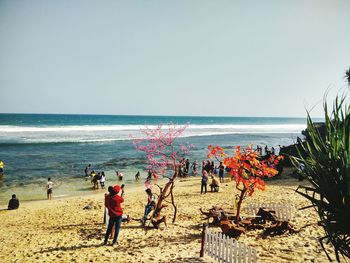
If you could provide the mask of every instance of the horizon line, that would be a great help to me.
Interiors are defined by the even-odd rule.
[[[115,114],[93,113],[33,113],[13,112],[0,112],[0,115],[6,115],[4,114],[14,115],[18,114],[19,115],[69,115],[74,116],[78,115],[89,116],[120,116],[141,117],[201,117],[228,118],[294,118],[305,119],[308,117],[306,116],[302,117],[298,116],[246,116],[218,115],[166,115],[158,114],[160,115],[144,114]],[[316,118],[321,119],[325,117],[316,116],[312,118]]]

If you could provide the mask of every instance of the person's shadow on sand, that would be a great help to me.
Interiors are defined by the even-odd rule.
[[[85,248],[93,248],[102,247],[105,245],[102,243],[100,244],[94,244],[86,245],[80,244],[82,245],[76,245],[68,247],[62,246],[49,248],[34,252],[34,254],[45,253],[47,253],[57,251],[73,251]]]
[[[199,263],[208,262],[202,258],[198,257],[190,257],[188,258],[178,258],[170,260],[169,263]]]

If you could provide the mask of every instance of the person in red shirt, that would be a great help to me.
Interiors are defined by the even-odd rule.
[[[122,220],[122,216],[123,212],[121,205],[124,201],[123,197],[124,193],[124,186],[123,184],[121,188],[118,184],[113,187],[113,191],[110,194],[106,196],[105,201],[105,205],[108,209],[109,219],[109,221],[104,241],[104,245],[108,244],[107,243],[108,238],[112,230],[113,226],[115,226],[114,239],[113,237],[112,245],[114,245],[117,241],[120,228]],[[121,189],[121,194],[119,197],[118,193],[119,193]]]

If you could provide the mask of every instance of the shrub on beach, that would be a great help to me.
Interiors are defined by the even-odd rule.
[[[312,202],[311,207],[315,208],[319,215],[321,223],[326,233],[325,237],[320,238],[321,244],[329,259],[330,258],[323,246],[323,241],[327,241],[331,242],[335,250],[337,261],[340,261],[340,255],[350,258],[350,156],[350,106],[346,101],[346,96],[337,96],[335,100],[331,114],[328,114],[328,107],[326,102],[324,102],[324,108],[326,131],[327,129],[325,138],[319,133],[308,113],[307,118],[308,131],[310,136],[310,140],[304,144],[299,144],[299,154],[292,158],[295,166],[298,167],[299,163],[304,163],[304,168],[301,175],[310,182],[311,186],[299,186],[296,191]],[[300,153],[304,151],[308,154],[306,157]]]
[[[222,161],[225,166],[230,169],[230,174],[236,183],[236,188],[239,192],[235,219],[235,223],[238,223],[240,219],[240,211],[243,200],[248,196],[252,196],[256,188],[263,191],[265,190],[265,185],[264,178],[271,178],[278,174],[278,170],[275,168],[283,158],[283,156],[270,155],[266,160],[259,160],[257,151],[253,150],[252,144],[247,149],[243,149],[238,145],[231,156],[225,153],[223,147],[209,145],[208,148],[209,152],[207,156],[209,158],[214,158],[219,161]]]
[[[163,201],[173,204],[174,212],[172,223],[175,222],[177,214],[177,206],[174,199],[173,190],[175,186],[175,181],[179,173],[179,168],[181,164],[180,157],[189,154],[194,145],[190,144],[179,144],[175,142],[184,132],[188,125],[180,126],[171,123],[167,125],[159,124],[157,127],[153,128],[146,127],[140,130],[142,136],[136,138],[131,135],[133,139],[133,144],[137,150],[145,153],[148,165],[147,168],[150,174],[153,174],[157,178],[159,177],[154,174],[162,174],[169,180],[163,188],[157,185],[161,189],[153,212],[151,221],[154,227],[158,228],[160,223],[166,223],[166,217],[161,215],[161,210],[167,206],[163,204]],[[153,185],[151,185],[148,178],[145,183],[146,189],[151,189]],[[166,171],[173,171],[172,175],[166,177]],[[171,202],[167,200],[170,196]]]

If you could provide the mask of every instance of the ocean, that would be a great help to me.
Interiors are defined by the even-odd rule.
[[[137,171],[141,171],[141,179],[146,177],[144,155],[133,148],[130,134],[138,137],[140,128],[146,126],[155,127],[160,123],[166,124],[171,123],[182,125],[189,125],[179,142],[188,142],[195,145],[195,149],[191,152],[190,159],[200,161],[206,159],[206,149],[209,144],[220,145],[225,148],[232,148],[238,145],[245,147],[249,144],[279,148],[279,146],[288,145],[295,142],[297,137],[301,135],[301,131],[306,128],[306,118],[219,117],[157,116],[83,115],[29,114],[0,114],[0,159],[5,163],[4,176],[0,180],[0,205],[4,204],[10,197],[15,192],[21,200],[36,200],[45,198],[45,183],[50,176],[55,183],[54,196],[65,196],[91,193],[91,183],[84,179],[84,167],[90,163],[95,171],[104,171],[107,176],[107,185],[116,183],[117,179],[115,175],[116,170],[123,172],[126,186],[131,187],[138,184],[134,182],[134,176]]]

